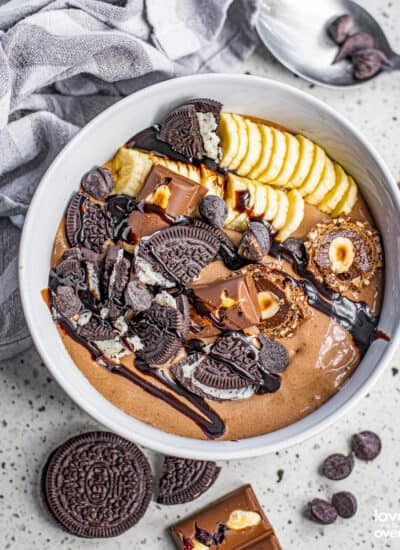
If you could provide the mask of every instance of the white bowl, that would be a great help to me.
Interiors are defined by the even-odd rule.
[[[298,90],[278,82],[247,75],[212,74],[186,77],[167,81],[142,90],[122,100],[95,118],[62,150],[46,173],[31,203],[23,231],[20,252],[20,289],[27,322],[37,349],[53,375],[71,398],[98,421],[123,437],[165,454],[204,459],[228,459],[252,457],[279,450],[299,442],[319,432],[331,424],[367,393],[387,364],[399,341],[400,296],[400,278],[398,264],[400,253],[400,238],[399,225],[400,213],[399,194],[394,180],[381,158],[360,133],[340,115],[325,104]],[[131,417],[113,405],[94,389],[73,362],[65,348],[40,293],[47,285],[53,238],[72,191],[78,188],[82,174],[95,165],[101,164],[112,156],[118,147],[136,132],[159,120],[168,109],[191,97],[210,97],[222,101],[225,109],[277,121],[285,127],[303,133],[321,145],[348,170],[359,184],[382,234],[386,256],[385,293],[379,328],[391,336],[391,343],[378,339],[371,346],[356,371],[337,394],[313,413],[289,426],[269,434],[236,441],[206,441],[180,437],[161,431]]]

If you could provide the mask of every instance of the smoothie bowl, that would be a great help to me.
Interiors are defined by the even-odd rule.
[[[400,307],[391,297],[398,295],[400,284],[396,263],[399,256],[398,220],[400,211],[397,188],[384,163],[353,127],[324,104],[288,86],[255,77],[232,75],[201,75],[161,83],[126,98],[90,122],[58,156],[43,179],[28,212],[20,250],[20,282],[24,309],[35,344],[52,373],[70,396],[92,416],[120,435],[166,454],[205,459],[243,458],[267,453],[296,443],[326,427],[368,391],[397,345]]]

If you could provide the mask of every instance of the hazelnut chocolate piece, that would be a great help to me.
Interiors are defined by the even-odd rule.
[[[177,548],[182,550],[200,548],[208,548],[215,549],[221,546],[224,550],[247,549],[280,550],[281,546],[251,486],[247,484],[228,494],[191,516],[178,522],[169,529]]]
[[[193,285],[192,288],[194,296],[194,308],[202,317],[203,323],[209,321],[206,326],[206,335],[209,336],[219,334],[221,328],[228,330],[241,330],[258,324],[260,317],[260,311],[255,284],[251,276],[245,274],[241,274],[225,279],[219,279],[213,282],[209,283]]]
[[[129,215],[128,224],[134,236],[138,239],[167,227],[172,220],[181,216],[190,216],[196,209],[200,201],[207,193],[207,188],[160,165],[154,163],[137,198],[139,202],[139,209],[135,210]]]

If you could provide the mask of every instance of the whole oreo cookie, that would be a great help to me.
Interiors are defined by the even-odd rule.
[[[199,227],[188,225],[178,225],[161,230],[149,238],[140,245],[138,255],[150,263],[154,269],[176,283],[187,286],[198,277],[203,268],[213,261],[219,249],[220,243],[211,231]]]
[[[146,457],[136,445],[114,434],[106,432],[91,432],[69,439],[51,455],[42,473],[42,486],[43,496],[51,514],[66,530],[75,535],[88,538],[98,538],[118,536],[137,523],[144,514],[150,502],[152,491],[152,472]]]
[[[164,505],[168,505],[181,504],[193,501],[208,490],[214,483],[218,476],[220,471],[215,462],[186,459],[174,457],[166,457],[164,461],[161,479],[159,485],[159,493],[157,502]]]
[[[162,364],[166,362],[174,356],[182,346],[182,341],[185,331],[185,322],[182,315],[178,309],[162,306],[154,302],[150,308],[134,319],[130,326],[131,331],[140,338],[143,348],[137,353],[136,357],[147,364],[152,365]]]
[[[98,200],[104,201],[112,191],[114,187],[114,180],[111,172],[107,169],[100,167],[98,167],[91,170],[84,175],[81,182],[82,188],[95,199]]]
[[[194,104],[187,104],[176,108],[162,121],[159,134],[159,139],[166,142],[176,151],[188,159],[196,159],[201,160],[204,155],[203,143],[195,108]]]

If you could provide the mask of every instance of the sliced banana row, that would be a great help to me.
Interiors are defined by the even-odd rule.
[[[350,213],[357,199],[358,191],[354,180],[336,163],[328,157],[323,149],[303,136],[292,134],[264,124],[259,124],[239,115],[222,112],[218,131],[221,141],[222,155],[220,165],[250,179],[287,189],[296,189],[307,203],[314,205],[333,217]]]

